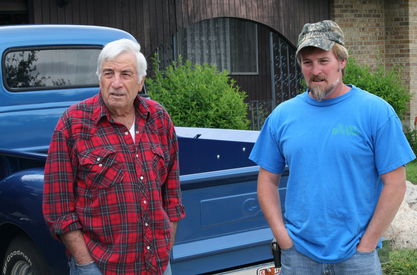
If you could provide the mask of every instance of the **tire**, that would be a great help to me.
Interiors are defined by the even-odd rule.
[[[3,263],[2,268],[2,275],[46,275],[51,274],[45,260],[42,255],[40,251],[33,242],[27,237],[19,236],[14,238],[8,247]]]

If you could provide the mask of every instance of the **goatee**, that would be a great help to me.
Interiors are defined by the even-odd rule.
[[[317,99],[318,103],[319,102],[328,96],[332,93],[334,89],[337,85],[339,83],[340,79],[336,79],[338,80],[329,86],[323,88],[319,85],[311,85],[308,87],[313,97]],[[323,79],[323,80],[327,81],[327,79]],[[312,79],[311,82],[313,82]]]

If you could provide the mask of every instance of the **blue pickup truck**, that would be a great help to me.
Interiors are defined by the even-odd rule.
[[[42,214],[42,203],[44,168],[48,148],[54,127],[62,113],[71,105],[98,93],[98,82],[95,72],[99,52],[106,43],[121,38],[136,39],[124,31],[105,27],[58,25],[0,26],[0,51],[1,55],[0,92],[0,258],[2,274],[33,274],[37,275],[52,274],[70,274],[63,244],[51,237]],[[171,257],[173,275],[202,274],[267,274],[265,267],[271,265],[270,243],[273,236],[259,206],[256,191],[256,184],[259,168],[247,158],[258,135],[256,131],[228,130],[176,127],[180,150],[181,186],[187,217],[178,223],[176,240]],[[284,202],[287,173],[282,176],[281,198]]]

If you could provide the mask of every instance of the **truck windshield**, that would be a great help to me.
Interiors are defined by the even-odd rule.
[[[5,86],[9,90],[14,92],[51,89],[83,87],[98,87],[98,79],[96,75],[97,61],[101,49],[100,47],[94,48],[77,47],[65,47],[61,48],[53,47],[14,49],[7,51],[4,56],[2,65],[4,73],[3,77]]]

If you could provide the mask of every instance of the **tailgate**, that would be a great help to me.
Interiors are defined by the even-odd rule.
[[[173,274],[198,274],[228,269],[272,259],[270,248],[270,243],[273,237],[259,205],[256,191],[259,166],[240,168],[181,176],[181,185],[184,204],[186,208],[186,217],[178,223],[175,245],[173,249],[171,259]],[[287,171],[281,176],[280,193],[281,201],[284,202],[287,176]]]

